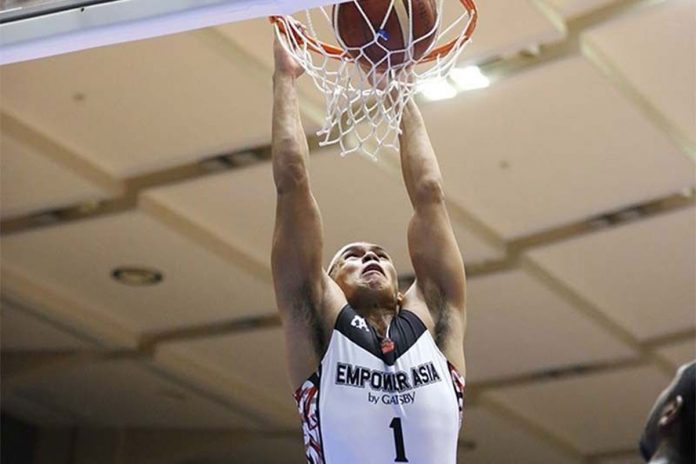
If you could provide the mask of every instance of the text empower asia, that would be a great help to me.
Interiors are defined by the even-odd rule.
[[[410,373],[403,371],[388,372],[370,369],[362,366],[338,362],[336,366],[336,385],[349,386],[359,388],[365,388],[366,384],[374,390],[390,393],[400,393],[441,381],[441,378],[432,362],[419,365],[410,369]]]

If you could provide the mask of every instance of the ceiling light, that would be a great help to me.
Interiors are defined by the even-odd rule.
[[[425,81],[419,84],[419,91],[427,100],[434,101],[449,99],[455,97],[457,93],[457,89],[445,80],[441,79],[433,79],[435,80]]]
[[[120,267],[113,270],[111,276],[117,281],[123,284],[133,286],[148,286],[160,283],[163,279],[163,274],[157,270],[138,267]]]
[[[482,72],[478,66],[468,66],[464,68],[453,68],[450,74],[450,77],[455,83],[459,89],[464,91],[485,88],[490,85],[490,80]]]

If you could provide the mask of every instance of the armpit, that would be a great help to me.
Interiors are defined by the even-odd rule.
[[[312,302],[311,293],[307,285],[305,286],[297,297],[293,302],[290,317],[294,318],[296,322],[307,328],[308,333],[312,340],[312,344],[319,359],[321,359],[326,349],[326,340],[318,308],[316,304]]]

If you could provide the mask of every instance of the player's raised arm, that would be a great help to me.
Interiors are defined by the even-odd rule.
[[[308,170],[308,146],[301,122],[295,81],[303,72],[277,41],[274,48],[276,67],[274,78],[274,96],[272,138],[272,166],[277,195],[276,219],[273,239],[271,262],[277,304],[282,318],[287,342],[291,380],[296,388],[317,366],[317,354],[323,342],[320,329],[321,309],[326,278],[322,266],[323,232],[319,209],[310,189]]]
[[[463,359],[462,346],[465,320],[466,288],[464,265],[451,225],[445,203],[441,173],[420,112],[415,103],[410,101],[405,110],[402,118],[401,153],[401,162],[403,177],[414,211],[408,230],[408,246],[417,281],[409,292],[417,292],[425,301],[435,326],[436,340],[447,357],[456,364],[462,364],[458,368],[463,369]]]

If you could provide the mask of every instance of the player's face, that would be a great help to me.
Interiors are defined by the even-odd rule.
[[[398,278],[396,270],[391,259],[384,249],[374,244],[360,242],[344,247],[335,262],[333,271],[331,273],[333,278],[340,286],[351,304],[351,297],[367,297],[371,294],[380,299],[385,298],[396,298],[398,291]]]

